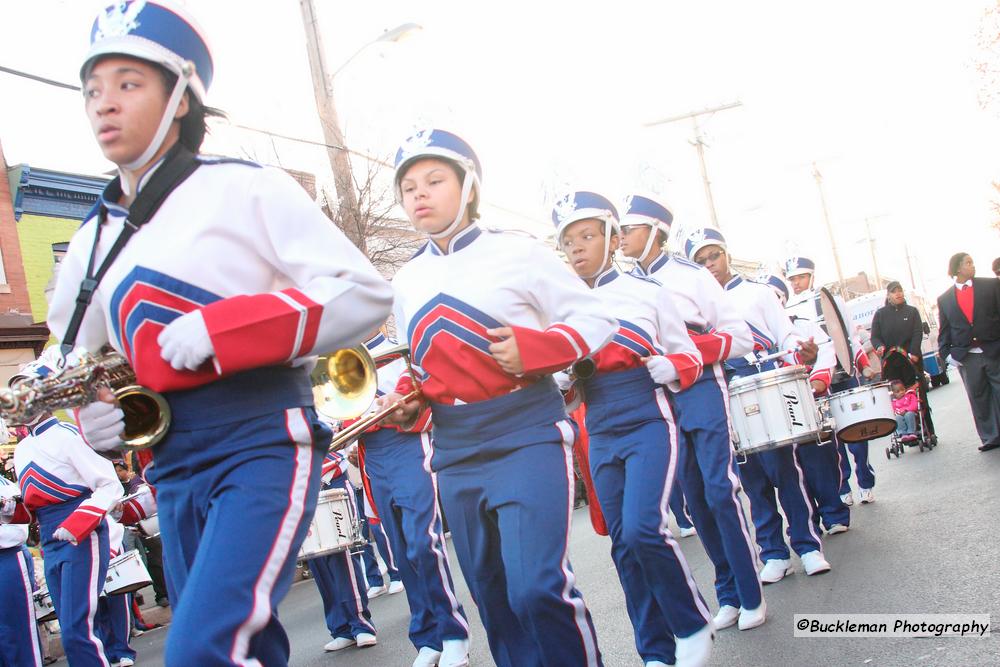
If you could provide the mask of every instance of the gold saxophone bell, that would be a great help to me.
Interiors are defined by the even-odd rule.
[[[375,363],[367,349],[362,345],[349,348],[338,349],[331,353],[320,357],[311,375],[313,395],[317,412],[331,420],[341,420],[354,418],[362,414],[369,408],[375,397],[377,390],[377,379]]]
[[[171,411],[166,399],[161,395],[147,388],[137,385],[135,374],[125,358],[113,350],[96,354],[81,354],[76,365],[66,367],[47,377],[21,380],[8,389],[0,389],[0,412],[14,423],[25,424],[43,414],[80,407],[95,401],[101,388],[110,387],[124,412],[123,450],[128,451],[145,449],[158,443],[166,434],[170,426]]]
[[[165,398],[160,394],[139,385],[132,384],[115,390],[115,396],[124,414],[125,429],[121,436],[127,451],[144,449],[153,446],[162,439],[168,430],[171,418],[171,409]]]

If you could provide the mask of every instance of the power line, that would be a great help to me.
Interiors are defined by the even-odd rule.
[[[241,129],[304,144],[338,150],[357,156],[384,167],[392,169],[394,165],[380,158],[342,146],[328,144],[323,142],[295,137],[267,130],[230,122],[229,126]],[[76,91],[81,91],[82,87],[61,82],[0,65],[0,71],[9,74],[56,87]],[[505,212],[533,222],[539,222],[536,218],[501,205],[484,200],[483,203]]]

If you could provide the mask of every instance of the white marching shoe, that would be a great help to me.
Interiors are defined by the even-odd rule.
[[[816,550],[801,555],[800,557],[805,573],[810,576],[825,573],[831,571],[831,566],[820,551]]]
[[[379,586],[372,586],[367,589],[367,596],[369,600],[376,598],[383,595],[387,593],[387,588],[384,584]]]
[[[402,581],[391,581],[388,586],[388,594],[396,594],[405,590],[404,585]]]
[[[749,609],[741,608],[739,613],[738,626],[740,631],[756,628],[764,623],[766,619],[766,602],[762,599],[760,605],[754,609]]]
[[[438,651],[429,647],[421,647],[416,658],[412,664],[412,667],[434,667],[438,664],[442,654]]]
[[[827,535],[832,535],[846,532],[850,529],[848,525],[838,523],[831,526],[826,530]]]
[[[861,504],[867,504],[875,502],[875,498],[874,496],[873,489],[860,489],[860,500]]]
[[[324,650],[328,652],[336,651],[348,648],[356,645],[356,640],[352,637],[349,638],[345,637],[336,637],[329,642],[324,646]]]
[[[655,660],[647,661],[644,663],[644,667],[675,667],[675,663],[665,663],[661,661]]]
[[[736,624],[740,614],[740,610],[736,607],[729,605],[723,605],[715,616],[712,624],[717,629],[723,629]]]
[[[697,530],[694,526],[687,528],[679,528],[679,535],[683,538],[692,536],[697,534]]]
[[[715,633],[713,624],[709,622],[700,630],[686,638],[676,638],[675,663],[677,667],[701,667],[707,664],[712,648]]]
[[[768,559],[765,564],[760,573],[760,580],[765,585],[776,583],[781,580],[786,576],[792,574],[794,570],[790,559]]]
[[[440,667],[469,667],[469,643],[468,639],[451,639],[442,641],[443,646],[438,665]]]
[[[377,639],[375,635],[370,633],[360,633],[354,637],[356,644],[359,648],[364,648],[373,646],[377,644]]]
[[[849,491],[845,494],[841,494],[841,499],[844,504],[848,506],[853,506],[854,502],[853,493]],[[863,496],[863,489],[862,491],[862,498]]]

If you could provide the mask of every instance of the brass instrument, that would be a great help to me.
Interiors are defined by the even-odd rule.
[[[0,411],[6,419],[19,424],[29,423],[40,415],[64,409],[78,408],[98,400],[98,391],[105,386],[112,390],[124,414],[125,429],[122,435],[125,450],[139,450],[153,446],[163,438],[168,429],[170,421],[170,407],[162,395],[136,384],[135,374],[125,358],[112,351],[95,355],[81,354],[77,363],[45,378],[28,378],[17,381],[9,388],[0,389]]]
[[[416,388],[391,405],[356,422],[339,431],[334,437],[330,446],[330,451],[337,451],[346,447],[361,436],[367,429],[383,420],[402,405],[420,396],[420,389]],[[374,358],[373,363],[376,368],[404,357],[413,377],[412,367],[410,365],[408,345],[404,344],[387,350]],[[363,413],[363,411],[350,416],[354,417]]]
[[[350,348],[338,349],[331,353],[320,357],[311,374],[313,396],[317,412],[331,420],[341,420],[354,418],[362,414],[368,409],[375,397],[377,390],[377,374],[375,362],[363,344]]]

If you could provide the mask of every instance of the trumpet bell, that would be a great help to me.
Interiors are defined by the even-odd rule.
[[[339,420],[355,418],[367,411],[376,396],[377,386],[376,365],[370,354],[364,346],[336,350],[328,355],[320,357],[311,375],[313,395],[317,412],[330,419]]]

